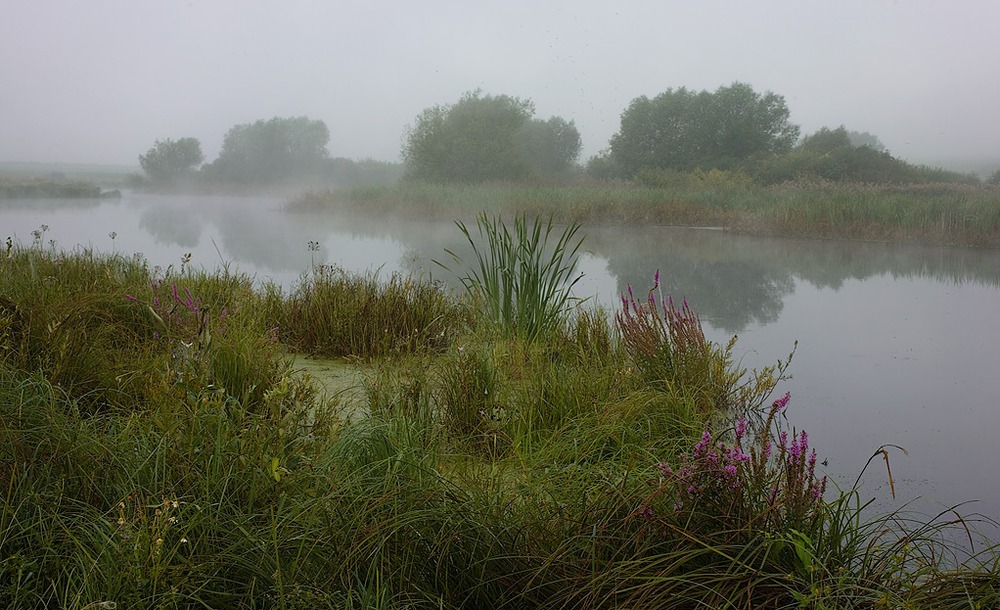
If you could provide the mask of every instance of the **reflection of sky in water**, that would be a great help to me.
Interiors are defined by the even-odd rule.
[[[628,282],[643,298],[657,269],[661,269],[664,293],[688,299],[702,318],[710,338],[722,342],[739,333],[736,355],[748,368],[773,363],[800,342],[791,369],[794,378],[780,387],[794,394],[788,413],[792,424],[808,430],[812,442],[842,485],[851,484],[871,454],[883,443],[899,444],[911,453],[891,455],[898,501],[890,501],[883,462],[876,460],[865,475],[865,488],[879,495],[882,507],[895,507],[919,495],[939,502],[914,506],[930,511],[944,503],[981,498],[972,508],[1000,518],[1000,469],[993,450],[1000,425],[1000,316],[1000,252],[796,240],[752,239],[721,232],[683,231],[661,228],[589,229],[578,268],[584,274],[573,292],[613,311]],[[463,253],[464,239],[451,222],[424,223],[363,220],[350,221],[330,215],[284,213],[279,199],[126,195],[122,200],[97,202],[47,201],[29,209],[26,202],[0,202],[0,240],[10,235],[29,245],[32,231],[47,223],[46,240],[54,239],[59,247],[144,254],[152,265],[178,265],[183,254],[192,252],[192,265],[212,270],[227,261],[233,269],[291,288],[312,263],[338,265],[352,272],[378,271],[383,278],[397,271],[443,279],[449,276],[431,260],[447,261],[444,248]],[[308,250],[310,240],[321,244],[317,252]]]

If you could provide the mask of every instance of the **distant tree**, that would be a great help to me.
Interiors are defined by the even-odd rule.
[[[834,130],[824,127],[812,134],[803,138],[797,148],[814,152],[829,152],[833,150],[867,147],[875,151],[885,153],[887,149],[877,136],[866,132],[849,131],[842,125]]]
[[[856,148],[864,147],[866,146],[878,152],[888,152],[887,148],[876,135],[867,132],[847,131],[852,145]]]
[[[770,92],[759,94],[748,84],[737,82],[710,93],[706,91],[696,92],[684,88],[668,90],[651,99],[644,96],[634,99],[621,115],[620,131],[611,138],[609,153],[615,164],[628,176],[634,176],[644,169],[658,169],[729,168],[751,158],[784,154],[793,148],[800,129],[789,121],[789,112],[783,97]]]
[[[1000,169],[998,169],[987,178],[985,182],[992,185],[1000,185]]]
[[[186,137],[175,140],[170,139],[162,140],[156,140],[153,146],[143,155],[139,156],[140,165],[153,185],[171,185],[183,178],[191,176],[204,159],[199,140],[195,138]]]
[[[823,154],[829,153],[839,149],[850,149],[854,148],[848,131],[842,126],[832,130],[826,127],[824,127],[814,133],[804,137],[798,146],[798,150],[812,153]]]
[[[275,117],[269,120],[259,120],[254,123],[233,126],[226,134],[219,157],[206,168],[207,172],[213,179],[242,184],[270,184],[313,175],[322,170],[329,155],[326,147],[330,139],[329,130],[322,120],[311,120],[306,117],[284,118]]]
[[[512,180],[524,178],[530,174],[530,165],[520,150],[519,131],[534,113],[532,101],[504,95],[484,95],[478,90],[464,94],[458,102],[450,106],[439,105],[425,109],[407,129],[402,148],[402,156],[407,167],[407,177],[435,182],[479,182],[489,180]]]
[[[559,117],[552,117],[548,120],[532,119],[522,125],[517,135],[522,154],[536,175],[547,177],[563,175],[571,170],[579,156],[582,144],[580,135],[573,121],[567,121]]]

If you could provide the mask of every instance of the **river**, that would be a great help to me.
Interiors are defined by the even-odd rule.
[[[705,229],[586,227],[577,294],[613,309],[629,283],[644,295],[659,268],[665,293],[687,300],[701,317],[708,336],[721,343],[738,334],[736,353],[745,367],[763,366],[786,356],[798,341],[789,379],[779,389],[793,394],[788,413],[790,424],[807,431],[833,479],[844,488],[852,485],[873,453],[885,443],[902,447],[889,452],[896,497],[892,499],[883,458],[874,459],[862,478],[863,492],[885,510],[904,508],[931,514],[962,502],[961,514],[981,513],[1000,520],[1000,468],[994,435],[1000,433],[1000,251],[790,239],[754,238]],[[223,266],[290,289],[312,264],[337,264],[350,271],[444,276],[432,259],[445,260],[443,248],[462,249],[464,239],[452,223],[360,220],[327,214],[286,212],[281,199],[138,194],[126,192],[120,200],[0,200],[0,240],[10,236],[24,245],[32,243],[37,230],[45,247],[139,253],[152,265],[177,266],[188,252],[193,266],[210,270]]]

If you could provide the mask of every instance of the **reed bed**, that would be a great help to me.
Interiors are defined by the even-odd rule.
[[[758,372],[735,369],[727,347],[706,343],[694,313],[655,292],[629,300],[613,324],[605,312],[568,310],[557,329],[534,339],[502,331],[473,297],[437,294],[439,287],[399,279],[352,278],[327,270],[315,271],[290,296],[226,272],[150,269],[139,259],[11,245],[0,265],[0,603],[9,608],[678,608],[989,608],[1000,604],[1000,568],[995,525],[948,513],[927,521],[896,514],[869,519],[858,491],[829,489],[805,433],[785,427],[791,396],[779,395],[788,359]],[[337,309],[334,328],[349,327],[363,335],[362,320],[406,320],[392,341],[377,333],[336,343],[338,352],[367,360],[362,417],[346,417],[352,406],[319,397],[308,378],[287,367],[284,350],[323,322],[324,309]]]
[[[471,219],[481,212],[550,217],[561,223],[641,225],[716,226],[749,234],[868,240],[1000,248],[1000,186],[947,183],[902,185],[819,182],[792,182],[769,186],[758,185],[743,173],[714,170],[678,175],[645,183],[605,183],[527,184],[497,183],[478,185],[433,185],[405,182],[393,187],[366,188],[306,195],[290,204],[291,209],[337,209],[367,214]]]
[[[102,189],[97,185],[85,180],[54,180],[37,177],[5,175],[0,174],[0,199],[49,198],[96,198],[102,196]]]

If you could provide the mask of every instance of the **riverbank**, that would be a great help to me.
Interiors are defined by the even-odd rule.
[[[464,185],[431,185],[405,182],[393,187],[363,188],[304,195],[289,204],[291,210],[339,209],[376,216],[394,215],[404,218],[472,218],[479,212],[551,216],[558,222],[577,222],[587,225],[625,225],[714,226],[752,235],[864,240],[896,243],[1000,248],[1000,186],[959,184],[877,185],[822,182],[785,183],[773,186],[758,186],[744,175],[718,171],[684,174],[654,187],[632,183],[600,183],[553,185],[504,184]]]
[[[11,450],[0,456],[0,541],[0,597],[11,607],[85,607],[107,601],[129,606],[425,607],[450,608],[751,606],[988,607],[1000,598],[995,528],[949,515],[931,523],[908,521],[903,514],[862,520],[856,494],[827,488],[806,434],[784,427],[782,413],[796,408],[781,389],[787,361],[759,373],[739,371],[729,346],[707,342],[694,311],[643,287],[613,325],[602,315],[577,310],[534,340],[501,329],[480,300],[453,297],[430,284],[399,278],[386,282],[318,266],[290,293],[236,274],[179,268],[151,269],[139,258],[11,245],[0,263],[0,441]],[[289,367],[288,350],[337,358],[351,391],[320,392],[305,372]]]
[[[50,199],[111,198],[117,198],[121,196],[120,190],[116,189],[105,191],[98,185],[85,180],[54,179],[26,176],[7,176],[0,174],[0,200],[9,199]]]

